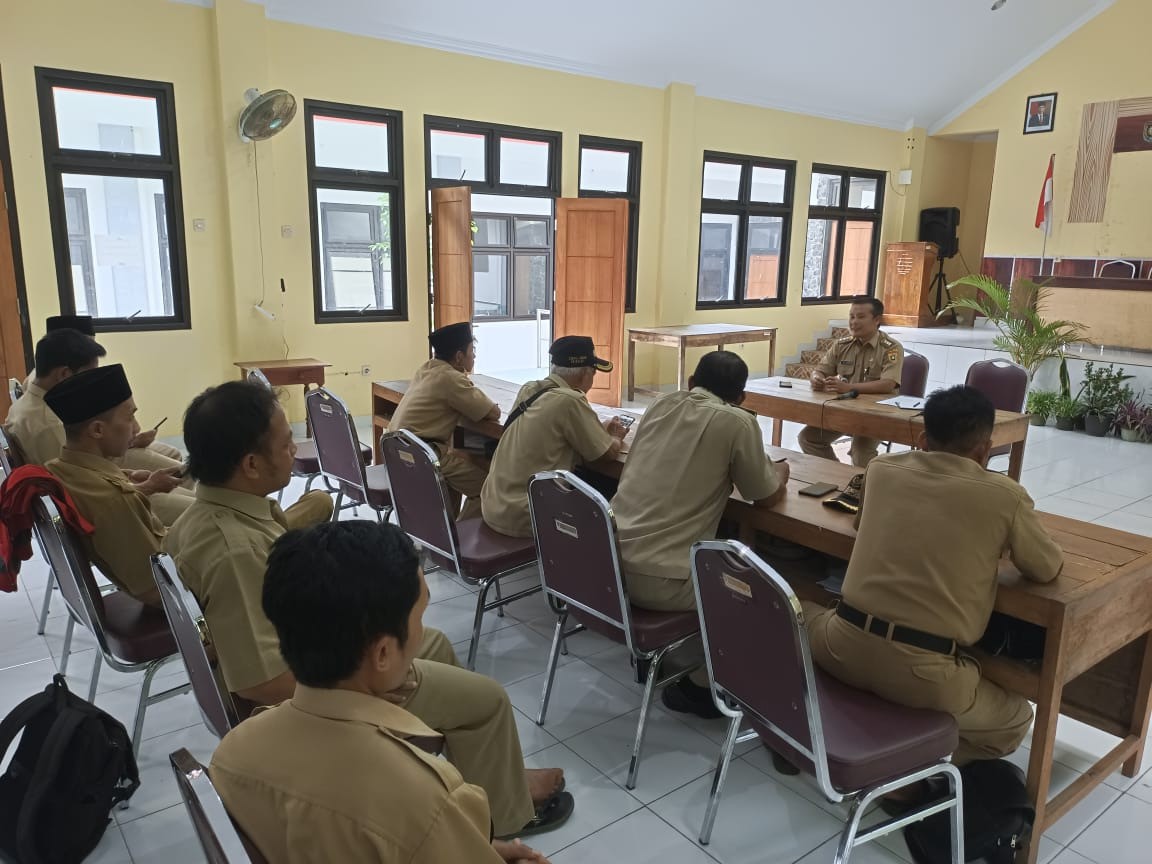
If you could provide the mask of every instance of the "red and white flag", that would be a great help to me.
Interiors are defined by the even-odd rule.
[[[1051,234],[1052,219],[1053,184],[1054,162],[1054,153],[1050,158],[1037,208],[1035,223],[1035,228],[1043,228],[1046,236]]]

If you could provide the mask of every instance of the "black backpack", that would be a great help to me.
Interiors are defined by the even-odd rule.
[[[1036,813],[1028,798],[1023,773],[1015,764],[1002,760],[982,760],[960,767],[963,785],[965,860],[969,862],[984,860],[990,864],[1012,864],[1018,847],[1029,837]],[[951,811],[944,811],[905,828],[905,838],[915,864],[951,864]]]
[[[139,774],[126,728],[112,716],[69,692],[63,676],[58,674],[43,692],[25,700],[0,722],[0,759],[6,754],[16,736],[24,732],[6,772],[0,777],[0,849],[21,864],[69,864],[82,861],[98,844],[108,824],[111,807],[130,798],[139,786]]]

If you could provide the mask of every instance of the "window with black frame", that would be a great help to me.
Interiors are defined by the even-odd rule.
[[[100,331],[189,328],[190,324],[187,271],[173,86],[168,83],[38,68],[36,74],[50,216],[61,308],[65,314],[89,314]]]
[[[885,173],[881,172],[814,164],[811,182],[802,295],[802,303],[839,302],[848,297],[874,294],[884,196]]]
[[[640,193],[641,142],[586,136],[580,136],[579,197],[621,198],[629,202],[625,312],[634,312],[636,307],[638,238]]]
[[[535,319],[537,310],[551,310],[552,218],[544,216],[526,216],[490,213],[474,213],[475,229],[473,248],[474,300],[476,321],[522,320]]]
[[[400,113],[384,109],[304,100],[314,277],[315,317],[316,323],[394,320],[406,319],[406,280],[403,225],[403,201],[402,130]]]
[[[787,264],[796,162],[705,151],[704,155],[697,299],[697,308],[716,308],[784,305],[786,300]]]

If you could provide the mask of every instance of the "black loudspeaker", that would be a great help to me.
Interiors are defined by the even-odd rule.
[[[939,258],[944,259],[953,257],[958,251],[957,229],[960,223],[960,209],[955,207],[940,207],[923,209],[920,215],[919,241],[935,243],[939,248]]]

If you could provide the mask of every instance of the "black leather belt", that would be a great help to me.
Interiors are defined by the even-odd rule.
[[[956,654],[956,644],[953,640],[901,625],[895,625],[885,620],[868,614],[857,609],[842,601],[837,607],[836,612],[839,617],[862,630],[892,641],[947,655]]]

